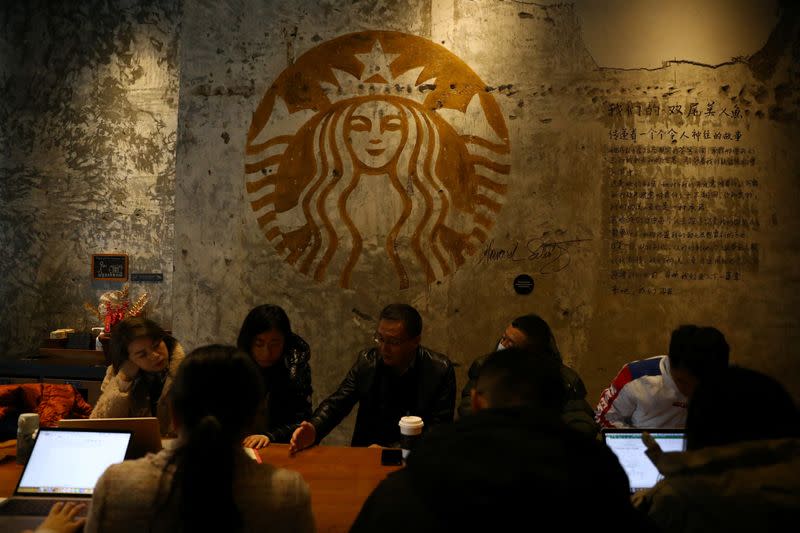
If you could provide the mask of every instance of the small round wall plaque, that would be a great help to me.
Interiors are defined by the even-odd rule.
[[[526,274],[521,274],[514,279],[513,286],[516,293],[520,295],[525,295],[529,294],[533,291],[534,287],[534,281],[532,277]]]

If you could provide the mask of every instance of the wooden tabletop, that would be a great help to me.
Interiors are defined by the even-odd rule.
[[[381,466],[380,461],[381,450],[377,448],[361,448],[318,446],[303,451],[293,457],[288,456],[288,445],[273,444],[259,451],[263,461],[281,467],[295,470],[301,473],[311,489],[312,507],[318,533],[344,532],[348,531],[365,500],[381,480],[399,467]],[[16,464],[14,456],[0,460],[0,497],[6,497],[11,495],[21,474],[22,466]],[[10,449],[11,454],[16,450]]]
[[[318,532],[345,532],[349,530],[364,502],[371,492],[389,473],[400,467],[381,466],[380,462],[381,450],[377,448],[359,448],[324,446],[318,446],[302,451],[294,457],[288,457],[288,445],[273,444],[261,450],[262,459],[271,464],[300,472],[311,488],[312,506]]]

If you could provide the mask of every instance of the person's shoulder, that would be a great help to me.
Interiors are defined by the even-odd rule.
[[[653,357],[632,361],[625,365],[630,373],[632,381],[647,376],[659,376],[663,374],[663,361],[668,356],[661,355]]]
[[[582,381],[579,374],[574,369],[567,365],[562,363],[560,371],[563,379],[569,384],[571,385]]]
[[[106,380],[113,378],[116,374],[116,370],[115,372],[113,365],[108,365],[104,379],[105,380]]]
[[[572,458],[571,462],[577,475],[586,479],[605,480],[607,487],[616,485],[618,489],[626,492],[629,490],[627,477],[620,464],[619,460],[613,451],[600,440],[567,428],[561,432],[561,444],[568,456]]]
[[[378,485],[374,490],[374,494],[380,499],[385,499],[396,503],[400,501],[401,495],[407,498],[409,494],[415,493],[411,474],[407,467],[399,470],[389,473]]]
[[[289,343],[288,350],[286,356],[286,364],[290,366],[300,366],[308,364],[310,360],[310,346],[303,338],[295,333],[293,333]]]
[[[172,341],[169,347],[169,356],[170,354],[169,365],[170,371],[174,374],[177,369],[186,356],[185,352],[182,346],[178,341],[171,337]]]
[[[473,368],[477,369],[481,368],[486,361],[492,354],[493,353],[487,353],[477,358],[472,362],[470,367],[471,369]]]
[[[361,350],[358,354],[356,361],[357,364],[375,364],[377,361],[379,356],[377,348],[373,347],[369,347]]]
[[[419,346],[419,353],[420,359],[429,361],[435,365],[444,368],[448,368],[453,366],[451,361],[445,354],[435,351],[423,346]]]
[[[169,462],[173,452],[174,451],[165,449],[155,454],[151,453],[143,457],[114,464],[108,467],[103,474],[103,478],[108,482],[116,485],[123,484],[129,485],[136,484],[142,479],[154,476],[159,477]]]

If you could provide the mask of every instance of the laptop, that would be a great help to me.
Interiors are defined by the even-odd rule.
[[[602,432],[603,439],[606,444],[615,454],[628,477],[631,493],[651,488],[663,477],[649,458],[645,453],[647,448],[642,439],[642,433],[647,432],[654,438],[664,452],[677,452],[684,451],[686,438],[684,430],[640,429],[626,429],[604,428]]]
[[[96,431],[101,430],[120,430],[131,431],[133,436],[125,459],[134,459],[142,457],[149,453],[157,453],[162,450],[162,444],[159,421],[156,417],[141,417],[139,418],[105,418],[83,419],[63,419],[58,422],[58,427],[91,429]]]
[[[11,531],[12,527],[36,527],[48,513],[54,503],[60,501],[75,501],[89,504],[98,479],[108,466],[123,461],[132,435],[131,431],[96,431],[80,429],[50,428],[40,428],[28,461],[23,470],[13,495],[0,503],[0,530]]]

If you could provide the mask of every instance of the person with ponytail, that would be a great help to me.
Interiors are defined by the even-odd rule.
[[[251,357],[232,346],[212,345],[196,349],[188,355],[179,369],[172,388],[173,420],[179,436],[175,446],[144,458],[113,465],[101,476],[95,488],[84,531],[91,533],[102,531],[127,532],[171,532],[220,531],[232,532],[271,531],[312,532],[314,527],[308,486],[299,473],[255,462],[247,456],[241,444],[244,436],[250,432],[263,391],[261,377]],[[74,531],[76,511],[71,503],[52,511],[43,527],[56,533]]]

